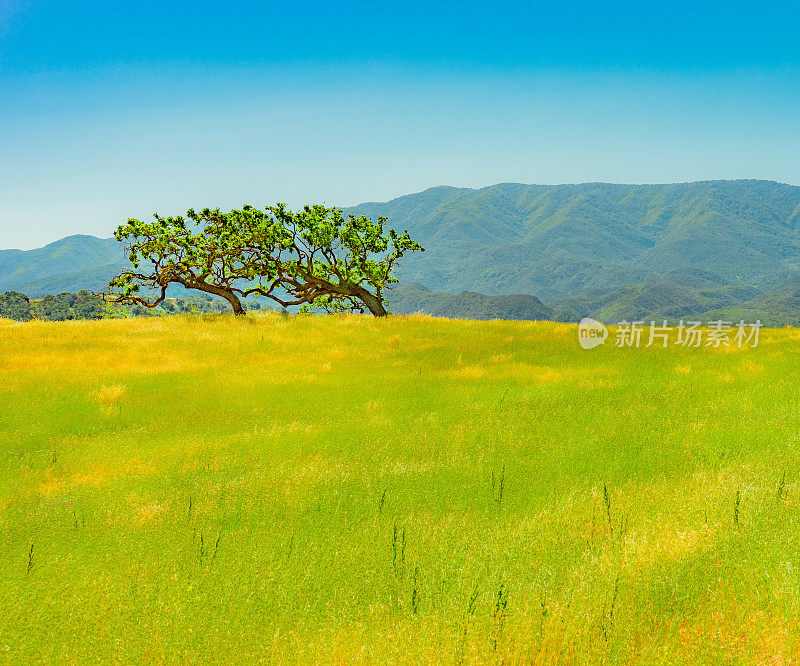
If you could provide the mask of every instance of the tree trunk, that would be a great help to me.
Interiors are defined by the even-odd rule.
[[[212,284],[196,282],[193,287],[202,291],[220,296],[226,299],[231,306],[235,315],[244,315],[246,312],[243,307],[240,300],[235,293]]]
[[[384,307],[381,300],[377,297],[362,287],[357,287],[355,295],[367,306],[373,316],[378,317],[384,317],[388,315],[388,313]]]
[[[223,296],[229,301],[235,315],[244,315],[245,311],[239,299],[234,293],[228,293]]]

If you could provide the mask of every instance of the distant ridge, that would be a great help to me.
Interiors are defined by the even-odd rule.
[[[489,296],[478,293],[465,291],[458,294],[433,292],[419,284],[413,284],[399,286],[387,293],[390,311],[399,314],[411,314],[420,311],[431,315],[450,318],[462,318],[480,320],[496,319],[515,320],[553,320],[556,316],[554,310],[543,303],[535,296],[523,294]]]
[[[363,203],[348,210],[373,216],[387,216],[391,227],[407,230],[426,247],[426,252],[404,258],[398,274],[403,286],[393,297],[401,308],[424,301],[429,309],[457,316],[538,316],[538,303],[558,317],[588,314],[604,320],[629,317],[679,317],[689,313],[724,310],[749,302],[751,310],[780,307],[782,320],[791,320],[799,292],[791,286],[800,273],[800,187],[761,180],[736,180],[657,185],[624,185],[600,183],[569,185],[530,185],[507,183],[474,189],[440,186],[384,202]],[[61,291],[100,290],[127,262],[115,240],[73,235],[34,251],[0,250],[0,291],[17,290],[34,297]],[[408,285],[425,285],[428,295]],[[487,297],[515,294],[504,301]]]
[[[41,248],[26,251],[18,250],[0,250],[0,291],[14,290],[23,292],[33,297],[66,291],[76,291],[83,288],[96,290],[102,288],[115,273],[127,264],[123,259],[121,245],[112,238],[103,239],[88,235],[74,235],[51,243]]]
[[[404,282],[419,282],[432,289],[452,292],[474,290],[489,294],[530,293],[546,300],[574,296],[590,288],[605,290],[624,285],[655,281],[671,271],[698,271],[715,275],[724,284],[742,284],[765,288],[781,283],[800,269],[800,187],[760,180],[740,180],[658,185],[621,185],[602,183],[550,186],[509,183],[474,189],[438,187],[383,203],[364,203],[351,210],[370,215],[385,215],[393,227],[406,228],[427,248],[427,253],[404,260],[400,276]]]

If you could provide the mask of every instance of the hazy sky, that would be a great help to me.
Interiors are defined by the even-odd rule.
[[[279,2],[0,0],[0,248],[32,248],[76,232],[107,236],[125,219],[194,208],[286,201],[291,205],[320,201],[343,205],[391,198],[441,184],[478,187],[499,182],[556,183],[594,181],[637,183],[761,177],[800,185],[800,9],[778,3],[600,2]]]

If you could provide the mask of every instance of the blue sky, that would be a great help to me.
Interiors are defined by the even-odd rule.
[[[0,248],[37,246],[75,232],[108,236],[126,217],[178,212],[193,207],[284,201],[292,205],[319,201],[343,205],[390,198],[441,184],[478,187],[499,182],[671,182],[718,178],[766,178],[800,185],[800,10],[787,4],[644,2],[346,3],[183,2],[95,2],[0,0]]]

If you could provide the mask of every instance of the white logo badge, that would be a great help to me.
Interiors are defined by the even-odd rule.
[[[591,318],[583,318],[579,324],[578,333],[578,340],[581,347],[585,350],[589,350],[605,343],[608,336],[608,330],[605,325]]]

